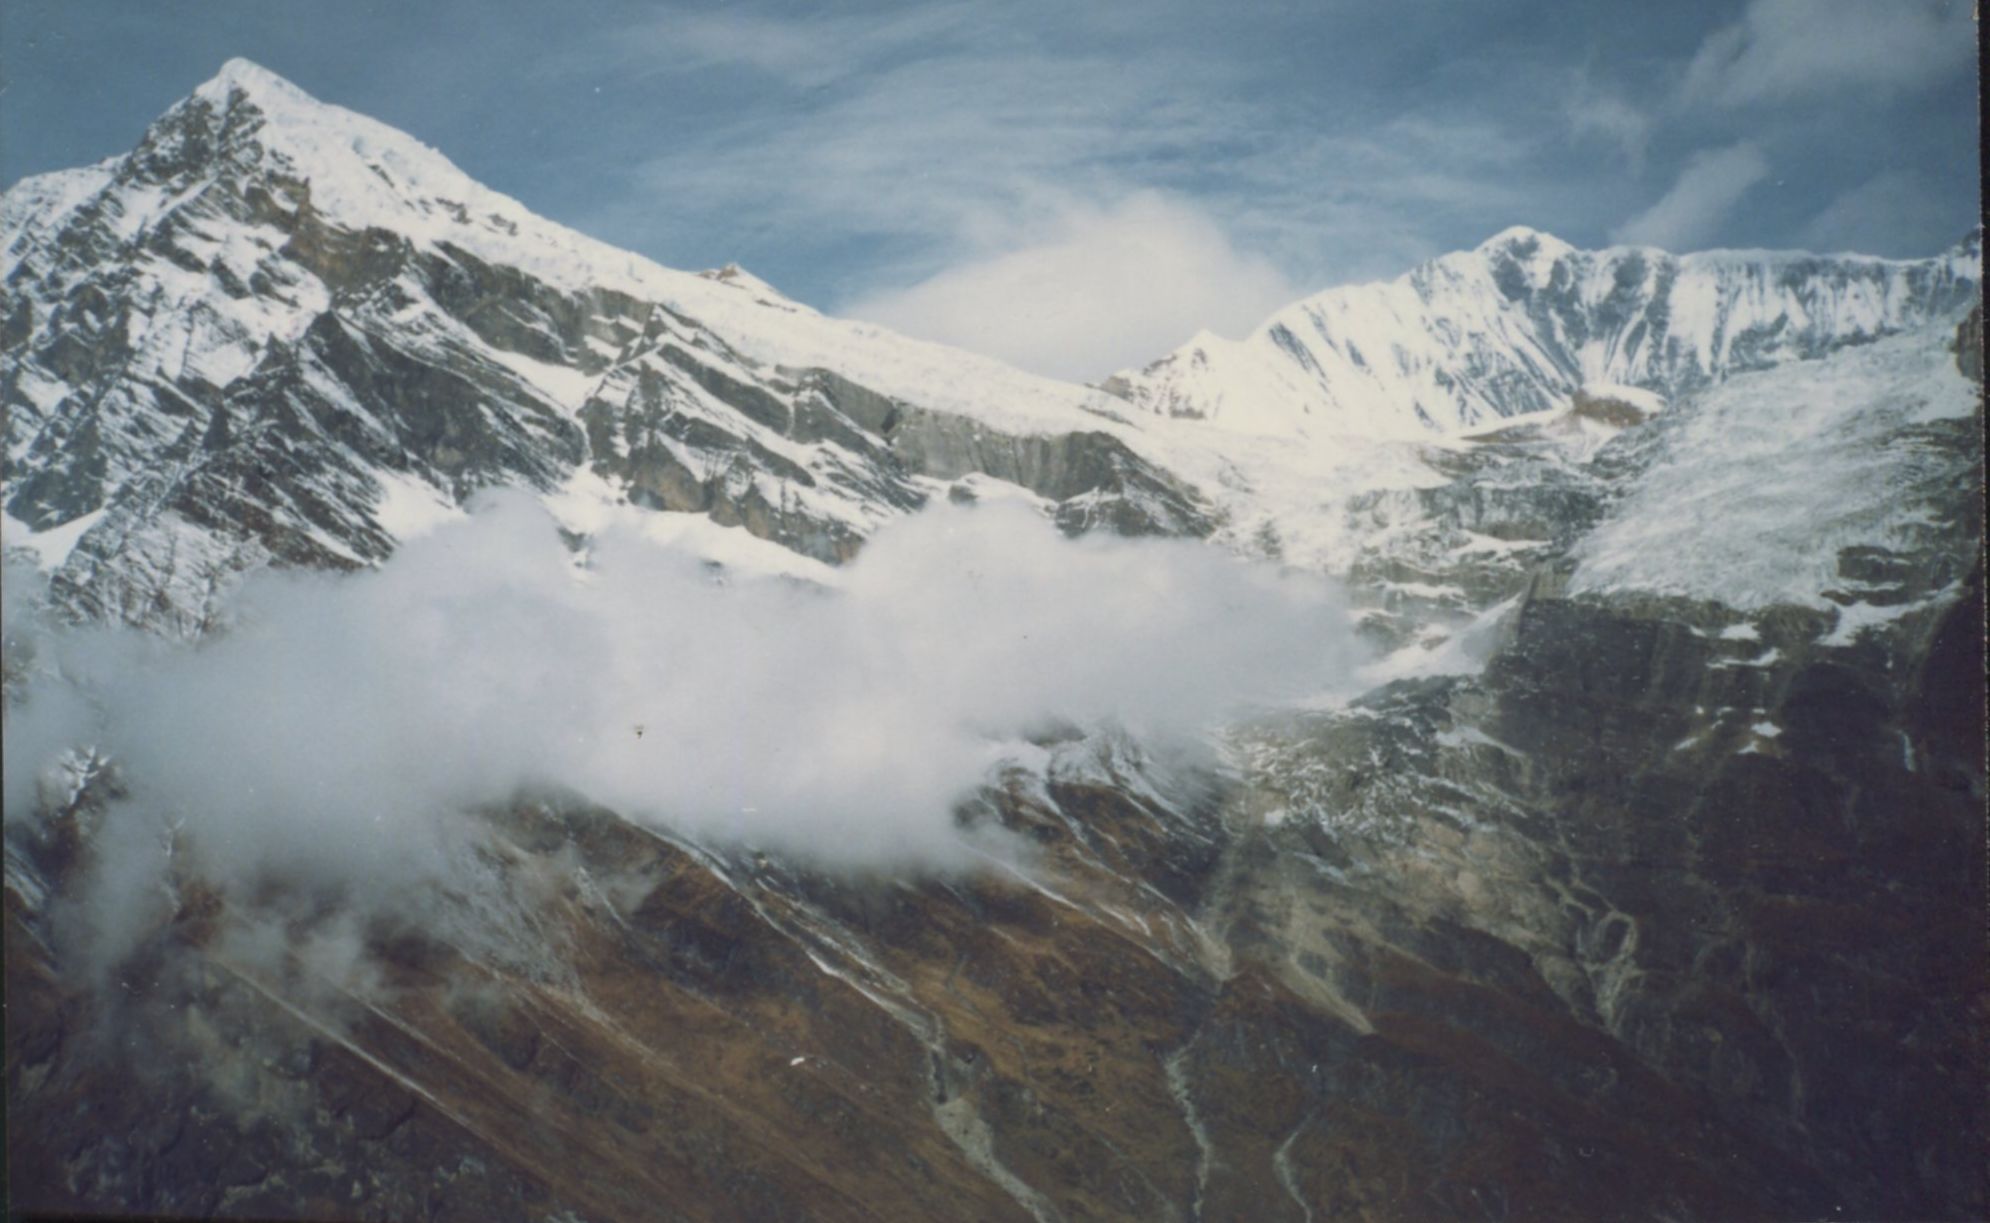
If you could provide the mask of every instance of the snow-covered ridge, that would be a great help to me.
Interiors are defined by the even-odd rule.
[[[1918,260],[1786,252],[1716,250],[1680,256],[1640,246],[1584,251],[1542,232],[1513,226],[1471,250],[1442,256],[1392,281],[1330,289],[1282,310],[1241,342],[1203,334],[1143,370],[1120,373],[1107,386],[1146,412],[1202,419],[1235,431],[1296,438],[1333,433],[1414,437],[1551,409],[1585,383],[1619,383],[1675,398],[1736,373],[1827,353],[1957,315],[1981,289],[1981,231],[1939,256]]]
[[[118,159],[110,159],[92,166],[56,171],[23,179],[0,196],[0,279],[12,273],[19,261],[19,252],[43,233],[60,227],[77,208],[107,187],[118,165]]]
[[[878,392],[981,418],[1009,430],[1039,433],[1102,427],[1100,412],[1112,412],[1118,401],[1097,391],[1028,374],[994,360],[897,335],[872,325],[823,316],[734,265],[708,274],[671,269],[538,216],[516,200],[476,182],[435,149],[386,124],[313,97],[276,74],[238,57],[155,123],[135,153],[91,170],[36,176],[9,190],[0,279],[11,277],[21,256],[19,230],[52,225],[45,201],[57,197],[74,205],[106,187],[143,200],[143,213],[124,223],[131,238],[198,194],[204,183],[171,177],[187,150],[211,140],[220,145],[236,171],[273,170],[308,184],[311,207],[347,227],[375,226],[429,247],[454,246],[490,263],[518,268],[556,288],[573,292],[609,290],[664,304],[700,321],[753,361],[795,368],[833,366]]]
[[[564,519],[585,486],[604,512],[707,514],[712,531],[662,530],[678,545],[733,563],[786,547],[800,564],[847,559],[873,530],[979,471],[1040,492],[1049,511],[1082,524],[1159,515],[1148,529],[1203,529],[1196,497],[1165,459],[1172,422],[1117,419],[1109,395],[810,310],[734,265],[705,273],[677,272],[579,235],[480,185],[415,138],[311,96],[247,61],[234,61],[150,126],[133,152],[88,169],[33,177],[0,196],[10,316],[0,380],[6,411],[6,545],[25,548],[50,570],[71,611],[198,631],[229,575],[267,563],[344,567],[373,563],[481,488],[510,483],[537,490]]]

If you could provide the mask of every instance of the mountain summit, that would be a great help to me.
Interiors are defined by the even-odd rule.
[[[83,613],[196,628],[231,574],[269,562],[341,567],[368,563],[484,486],[519,483],[551,497],[578,529],[626,506],[693,511],[794,552],[796,565],[847,558],[878,522],[910,510],[963,475],[986,472],[1067,506],[1068,517],[1152,529],[1199,529],[1195,494],[1128,447],[1134,431],[1093,409],[1110,398],[813,312],[739,271],[711,277],[673,271],[574,233],[471,181],[438,153],[383,125],[321,102],[245,61],[236,61],[153,124],[132,154],[86,170],[26,180],[0,202],[10,313],[7,336],[7,514],[58,576],[57,595]],[[765,555],[719,531],[703,537],[721,553]]]

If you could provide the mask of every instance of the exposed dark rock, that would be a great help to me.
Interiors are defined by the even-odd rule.
[[[1957,328],[1955,344],[1957,364],[1966,377],[1980,384],[1984,382],[1984,324],[1982,303],[1980,298]]]

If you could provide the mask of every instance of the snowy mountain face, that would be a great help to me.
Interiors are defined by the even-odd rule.
[[[375,564],[496,486],[528,489],[574,538],[619,525],[719,564],[831,584],[876,530],[934,500],[1023,499],[1067,530],[1183,535],[1344,579],[1377,654],[1351,694],[1249,719],[1221,733],[1222,767],[1184,766],[1116,729],[1051,728],[996,766],[954,815],[1025,840],[1029,859],[952,876],[869,877],[667,831],[566,794],[530,794],[473,816],[475,871],[383,913],[331,893],[218,885],[167,843],[164,898],[109,986],[73,946],[79,905],[120,849],[121,767],[92,751],[66,756],[29,820],[7,814],[5,892],[10,1170],[30,1209],[248,1217],[1217,1219],[1982,1217],[1983,1065],[1973,1056],[1983,894],[1981,239],[1933,260],[1575,249],[1519,230],[1385,284],[1333,290],[1287,309],[1241,344],[1207,338],[1100,389],[1067,385],[816,313],[741,271],[677,273],[563,230],[469,180],[434,151],[238,60],[157,122],[129,156],[16,184],[0,201],[6,545],[48,570],[58,611],[187,637],[209,633],[235,579],[265,564],[346,571]]]
[[[1957,315],[1980,289],[1981,231],[1944,255],[1916,262],[1790,253],[1719,251],[1677,256],[1644,247],[1582,252],[1546,234],[1515,227],[1472,251],[1443,256],[1392,282],[1333,289],[1286,308],[1241,343],[1204,335],[1140,371],[1119,375],[1106,385],[1146,412],[1208,420],[1234,430],[1283,436],[1408,435],[1477,426],[1562,406],[1584,383],[1619,383],[1677,399],[1737,373],[1807,359]]]
[[[265,563],[344,568],[372,563],[481,488],[512,483],[541,491],[578,531],[628,507],[703,513],[722,529],[701,535],[717,559],[785,564],[752,542],[771,540],[808,563],[845,560],[880,522],[913,509],[958,477],[985,472],[1049,499],[1072,530],[1103,522],[1127,531],[1208,532],[1194,494],[1126,448],[1114,423],[1085,409],[1097,396],[815,314],[734,270],[703,276],[668,271],[556,227],[469,180],[439,155],[397,132],[316,100],[239,60],[156,123],[128,157],[19,184],[4,198],[6,514],[57,574],[57,596],[75,611],[196,632],[233,574]]]

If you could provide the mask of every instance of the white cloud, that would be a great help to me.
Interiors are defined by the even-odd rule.
[[[1066,539],[1034,512],[1016,505],[937,509],[880,532],[832,590],[736,575],[717,585],[695,560],[630,534],[597,537],[586,572],[577,571],[542,509],[517,495],[409,544],[378,571],[348,577],[262,573],[244,591],[236,627],[190,651],[125,634],[47,635],[38,669],[61,670],[5,712],[8,822],[33,818],[34,782],[57,750],[86,738],[109,752],[130,792],[100,827],[98,880],[82,907],[77,936],[110,960],[157,916],[166,846],[228,895],[252,895],[274,879],[299,896],[336,890],[363,906],[489,892],[462,813],[540,786],[577,792],[642,823],[854,866],[945,866],[966,861],[952,811],[995,763],[1052,720],[1118,723],[1157,742],[1186,742],[1241,703],[1293,695],[1344,677],[1361,660],[1345,610],[1326,582],[1248,564],[1197,541]],[[33,632],[10,597],[5,632],[11,670]]]
[[[1622,97],[1599,87],[1585,71],[1578,75],[1563,102],[1563,115],[1571,130],[1579,137],[1595,137],[1614,145],[1634,174],[1642,172],[1654,124],[1652,115],[1633,105]]]
[[[1972,63],[1977,40],[1969,3],[1952,0],[1752,0],[1741,19],[1710,34],[1690,62],[1679,92],[1683,103],[1725,106],[1771,103],[1848,89],[1861,89],[1883,94],[1911,92],[1943,80]]]
[[[1690,159],[1670,189],[1650,207],[1612,231],[1612,241],[1682,251],[1693,250],[1711,238],[1718,227],[1751,188],[1768,174],[1770,166],[1758,147],[1744,141],[1721,149],[1700,151]]]
[[[1184,202],[1142,192],[1105,209],[1077,207],[1063,214],[1039,240],[945,269],[911,286],[850,302],[842,313],[886,324],[905,333],[995,355],[1029,370],[1057,377],[1092,380],[1163,355],[1202,328],[1239,336],[1299,294],[1264,258],[1239,251],[1215,221]]]

